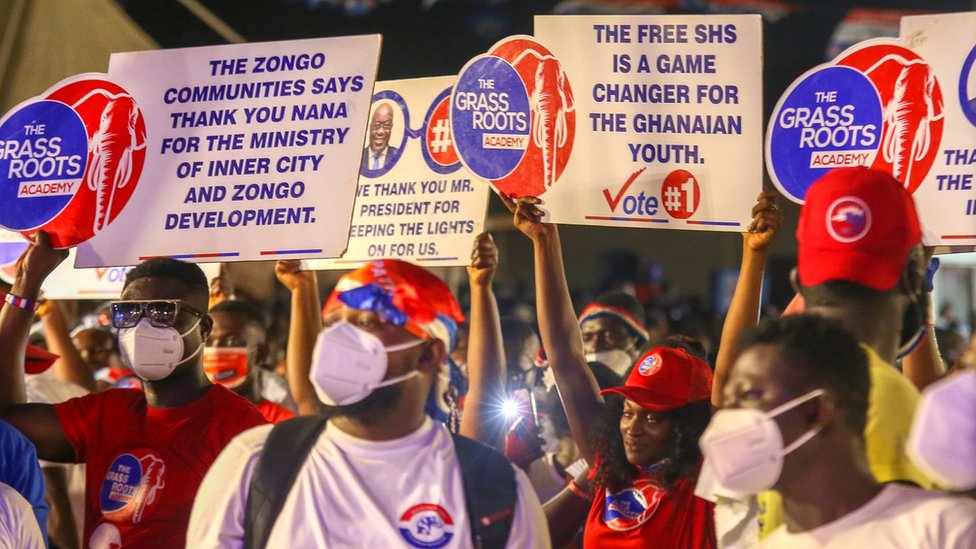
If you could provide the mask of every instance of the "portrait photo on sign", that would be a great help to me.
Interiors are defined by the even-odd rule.
[[[401,106],[390,100],[383,99],[372,103],[365,144],[362,154],[361,174],[367,176],[374,177],[388,172],[396,164],[406,143],[406,136],[403,111]]]

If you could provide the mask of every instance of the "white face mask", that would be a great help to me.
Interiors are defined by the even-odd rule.
[[[422,345],[424,339],[386,347],[379,338],[344,321],[340,321],[319,334],[314,351],[310,379],[320,400],[328,406],[345,406],[361,401],[376,389],[398,383],[420,374],[417,370],[384,381],[388,366],[388,353]]]
[[[180,365],[194,358],[202,349],[205,343],[201,341],[194,352],[186,358],[182,358],[184,351],[184,337],[195,330],[200,323],[200,317],[186,332],[180,333],[173,327],[159,328],[152,325],[148,318],[143,317],[135,327],[120,329],[118,337],[122,361],[126,364],[141,378],[148,381],[156,381],[166,378]]]
[[[780,476],[785,456],[809,440],[819,432],[820,427],[808,431],[784,448],[782,434],[773,418],[794,408],[807,401],[825,394],[822,389],[817,389],[767,412],[751,409],[723,409],[715,413],[699,442],[703,454],[710,464],[718,483],[727,490],[739,494],[755,494],[772,488]]]
[[[627,370],[633,365],[634,361],[630,354],[623,350],[619,349],[612,349],[593,353],[585,353],[585,359],[589,362],[600,362],[607,366],[618,375],[626,376]]]
[[[913,424],[907,444],[908,455],[919,467],[941,487],[952,490],[965,491],[976,489],[976,371],[965,371],[934,384],[925,390],[916,410]]]

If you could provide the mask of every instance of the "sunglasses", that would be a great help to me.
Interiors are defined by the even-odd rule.
[[[111,303],[111,318],[112,326],[118,329],[135,327],[143,316],[149,319],[151,325],[160,328],[173,327],[176,323],[181,310],[197,317],[201,317],[205,315],[179,300],[138,300],[134,301],[120,301]]]

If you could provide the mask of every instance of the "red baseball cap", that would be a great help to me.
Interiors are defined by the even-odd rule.
[[[668,411],[688,404],[711,399],[712,371],[705,361],[680,348],[658,347],[644,354],[633,368],[624,385],[620,387],[602,390],[601,395],[616,394],[621,395],[649,411],[658,412]]]
[[[912,196],[901,183],[885,172],[862,167],[833,169],[813,184],[808,191],[801,212],[796,236],[799,243],[798,272],[801,285],[807,287],[834,280],[846,280],[880,291],[890,290],[898,281],[905,267],[910,250],[921,242],[921,229]]]

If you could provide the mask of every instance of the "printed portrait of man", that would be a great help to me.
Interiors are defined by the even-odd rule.
[[[396,128],[393,105],[389,102],[384,101],[375,104],[368,129],[368,136],[367,145],[363,151],[361,168],[364,170],[376,171],[385,169],[397,161],[399,151],[397,147],[390,145],[390,139]]]

